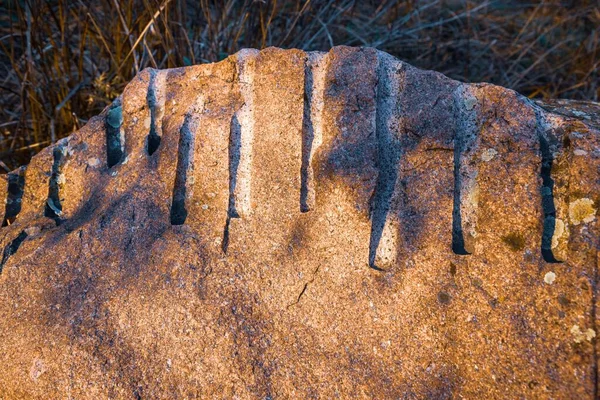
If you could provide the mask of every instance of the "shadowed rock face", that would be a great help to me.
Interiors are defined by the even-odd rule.
[[[26,168],[5,176],[0,196],[7,199],[0,244],[0,398],[146,399],[233,398],[594,398],[598,397],[597,306],[599,224],[595,213],[600,200],[600,106],[590,103],[534,103],[512,91],[488,84],[462,84],[433,72],[421,71],[377,50],[336,47],[326,54],[274,49],[243,51],[219,63],[163,71],[145,70],[134,79],[116,102],[78,132],[39,153]]]

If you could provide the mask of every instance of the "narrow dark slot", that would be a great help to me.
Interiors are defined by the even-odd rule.
[[[376,89],[375,132],[378,147],[376,164],[378,171],[378,175],[370,206],[371,220],[371,228],[369,248],[369,267],[380,271],[384,270],[376,265],[377,253],[383,234],[390,209],[395,186],[398,176],[398,166],[401,154],[400,147],[394,143],[393,132],[387,127],[387,121],[396,106],[392,101],[395,97],[390,95],[394,82],[385,72],[384,65],[380,65],[378,72],[378,84]]]
[[[382,143],[380,142],[378,165],[379,172],[374,193],[371,200],[371,218],[372,222],[369,249],[369,266],[374,269],[381,270],[376,264],[376,257],[383,233],[390,208],[391,200],[394,191],[394,187],[397,177],[397,171],[391,159],[389,152],[382,149]]]
[[[5,247],[0,265],[0,275],[2,271],[5,264],[11,256],[15,254],[19,248],[22,242],[27,238],[28,234],[23,230],[17,237],[10,242],[10,244]]]
[[[107,162],[108,168],[111,168],[122,160],[124,154],[123,145],[123,135],[121,128],[123,122],[122,107],[119,101],[115,101],[108,111],[105,119]]]
[[[21,167],[18,171],[8,174],[8,187],[4,218],[2,223],[2,227],[12,224],[16,219],[21,210],[23,193],[24,193],[25,177],[25,167]]]
[[[170,215],[170,220],[172,225],[181,225],[185,223],[188,213],[186,202],[188,194],[188,175],[192,162],[194,142],[194,135],[191,126],[191,117],[188,113],[180,130],[177,165],[175,181],[173,191],[173,197]]]
[[[147,139],[147,150],[149,155],[151,155],[157,150],[160,145],[161,141],[161,137],[157,131],[157,87],[156,76],[157,72],[155,70],[151,70],[150,75],[150,80],[147,93],[147,104],[149,108],[150,112],[150,130]]]
[[[389,211],[395,183],[397,176],[397,172],[387,154],[380,149],[380,156],[378,161],[379,167],[379,172],[375,190],[371,202],[371,216],[372,222],[370,238],[369,253],[369,266],[375,269],[382,270],[376,266],[376,256],[380,243]]]
[[[458,255],[469,255],[470,253],[466,250],[465,245],[464,233],[462,227],[461,204],[461,191],[462,181],[460,171],[461,156],[464,150],[464,140],[457,131],[455,138],[454,149],[454,192],[453,201],[452,224],[452,251]]]
[[[241,126],[236,113],[232,118],[230,126],[229,147],[229,190],[228,213],[228,217],[233,218],[239,218],[240,216],[236,209],[236,197],[235,192],[238,180],[238,172],[241,155]]]
[[[155,128],[153,124],[151,128],[150,134],[148,137],[147,147],[148,149],[148,154],[151,155],[157,150],[160,144],[161,140],[160,136],[153,134],[155,132]]]
[[[474,253],[477,206],[477,200],[473,196],[477,189],[477,175],[475,155],[475,151],[478,147],[479,118],[478,113],[473,104],[467,105],[466,100],[477,102],[476,98],[463,85],[454,92],[454,116],[455,122],[453,161],[453,175],[454,181],[453,196],[451,248],[455,255],[469,255]]]
[[[231,218],[229,215],[226,220],[226,223],[224,229],[222,245],[222,252],[226,254],[228,250],[229,242],[229,231]]]
[[[60,178],[64,155],[65,156],[64,147],[60,146],[56,146],[53,150],[53,162],[49,184],[48,198],[47,199],[44,214],[47,217],[54,220],[58,226],[62,221],[62,206],[60,196]]]
[[[541,171],[542,185],[541,190],[542,208],[544,216],[541,250],[543,258],[546,262],[553,263],[561,262],[555,258],[552,249],[552,239],[556,225],[556,210],[554,202],[554,181],[551,176],[553,157],[548,140],[540,134],[540,148],[542,160],[541,163]]]
[[[238,172],[241,155],[241,125],[235,112],[231,120],[228,151],[229,165],[229,194],[227,218],[224,229],[222,245],[222,250],[226,255],[230,240],[230,223],[232,218],[240,218],[240,216],[236,209],[236,196],[235,192],[238,180]]]
[[[313,77],[312,69],[307,65],[305,67],[305,83],[304,94],[303,115],[302,138],[301,182],[300,195],[300,211],[304,213],[310,211],[311,206],[309,203],[309,187],[311,178],[310,161],[314,137],[314,131],[311,112]]]

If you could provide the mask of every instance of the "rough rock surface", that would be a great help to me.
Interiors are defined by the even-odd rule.
[[[599,223],[595,213],[600,202],[600,105],[569,102],[535,103],[510,90],[487,84],[462,84],[434,72],[419,70],[375,49],[336,47],[326,54],[274,49],[243,51],[219,63],[162,71],[147,69],[136,77],[117,101],[79,131],[39,153],[28,166],[3,177],[0,196],[7,199],[1,235],[0,314],[0,399],[383,398],[575,398],[598,399],[598,271]]]

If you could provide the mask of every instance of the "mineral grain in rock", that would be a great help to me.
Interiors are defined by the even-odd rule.
[[[598,268],[600,181],[600,105],[570,102],[535,103],[510,90],[487,84],[462,84],[437,73],[419,70],[375,49],[337,47],[326,53],[274,49],[242,51],[219,63],[161,71],[145,69],[128,85],[121,97],[79,131],[39,153],[27,167],[2,177],[0,197],[6,200],[0,246],[0,399],[229,399],[390,398],[413,399],[598,398]]]

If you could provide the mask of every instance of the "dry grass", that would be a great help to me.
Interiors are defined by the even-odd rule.
[[[454,78],[466,81],[489,81],[513,88],[532,97],[561,97],[596,100],[600,97],[598,69],[600,65],[600,9],[598,0],[545,1],[493,0],[424,0],[400,1],[380,0],[202,0],[194,1],[160,0],[4,0],[0,5],[0,166],[7,170],[26,162],[39,149],[77,129],[114,99],[133,76],[144,67],[166,68],[219,60],[241,48],[275,46],[325,50],[334,45],[374,46],[420,67],[438,70]]]

